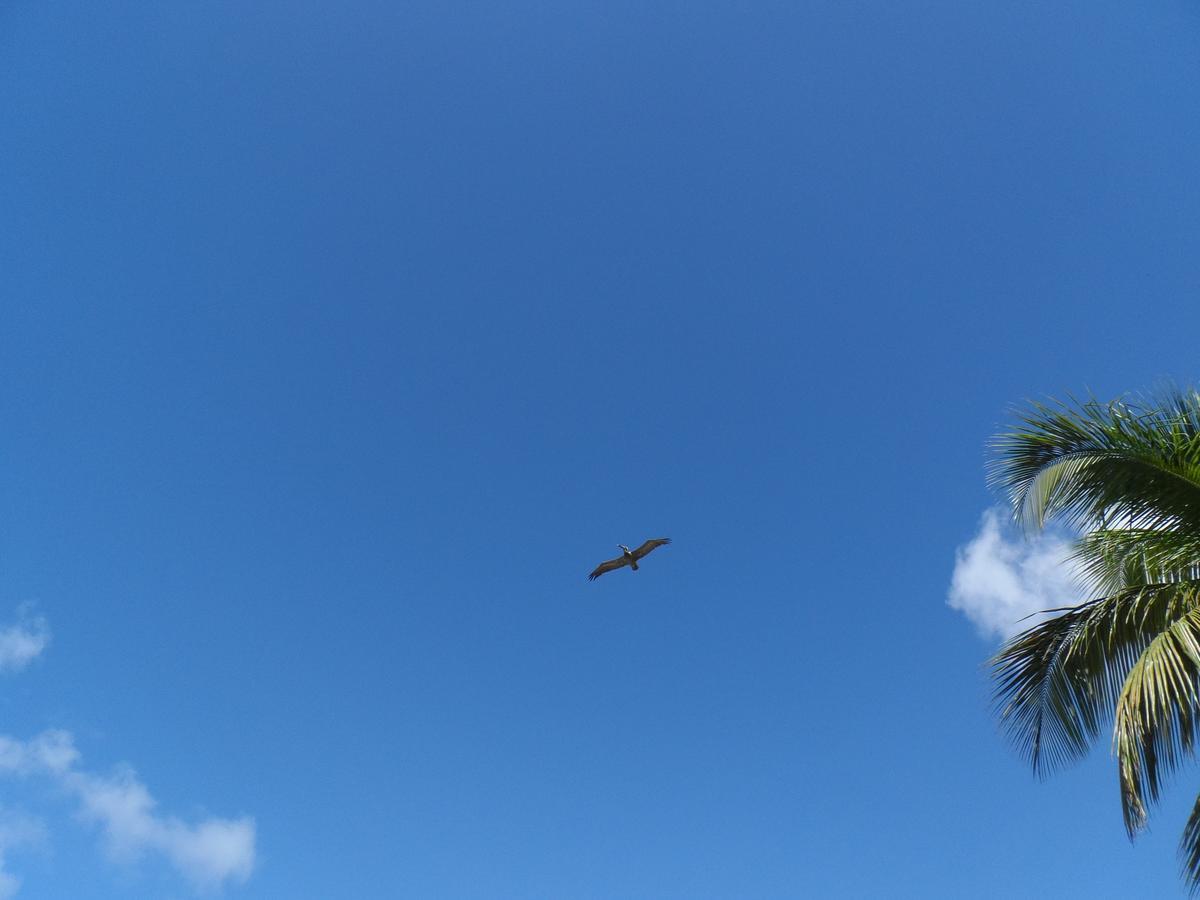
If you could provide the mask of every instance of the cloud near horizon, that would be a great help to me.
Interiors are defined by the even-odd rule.
[[[69,731],[49,730],[26,742],[0,734],[0,771],[18,775],[46,775],[77,800],[79,819],[100,825],[109,857],[118,862],[133,863],[148,852],[159,852],[200,891],[222,887],[226,881],[241,883],[247,881],[255,865],[256,826],[253,817],[233,819],[209,817],[193,825],[155,811],[156,801],[128,765],[107,776],[87,772],[79,766],[81,758]],[[5,900],[4,887],[7,874],[0,869],[0,900]]]
[[[174,867],[199,889],[220,888],[226,881],[245,882],[252,872],[255,860],[255,821],[247,816],[238,819],[208,818],[194,824],[188,824],[172,816],[165,817],[155,813],[156,802],[131,768],[123,767],[111,776],[98,776],[73,770],[64,775],[63,784],[74,792],[80,803],[80,818],[100,824],[109,856],[119,862],[134,862],[147,851],[157,851],[164,855]]]
[[[133,863],[148,853],[158,853],[199,891],[218,889],[228,882],[243,883],[252,875],[256,860],[256,823],[252,817],[228,818],[211,817],[192,823],[156,812],[156,801],[131,767],[124,765],[108,776],[84,770],[71,732],[63,730],[47,730],[27,741],[0,734],[0,775],[48,778],[77,803],[76,818],[99,827],[107,855],[116,862]],[[42,653],[50,641],[50,629],[44,617],[33,614],[31,605],[20,606],[16,623],[0,629],[0,672],[21,670]],[[21,881],[6,868],[8,849],[46,839],[41,821],[0,809],[0,900],[10,900],[17,894]]]
[[[9,810],[0,810],[0,900],[11,900],[19,890],[21,880],[7,870],[7,853],[13,847],[43,844],[46,838],[46,828],[40,820]]]
[[[1058,534],[1045,532],[1026,539],[1001,526],[1007,516],[1003,510],[992,507],[983,514],[977,534],[971,541],[958,549],[947,602],[974,623],[983,637],[1008,638],[1045,617],[1035,615],[1045,610],[1077,604],[1080,599],[1080,589],[1070,557],[1073,547],[1071,541]]]

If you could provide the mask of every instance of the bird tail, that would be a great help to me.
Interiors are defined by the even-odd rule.
[[[637,571],[639,568],[637,563],[636,560],[631,562],[631,567],[633,571]]]

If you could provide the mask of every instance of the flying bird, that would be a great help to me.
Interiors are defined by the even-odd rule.
[[[617,546],[623,551],[621,556],[601,563],[589,576],[589,580],[593,580],[606,573],[628,565],[636,572],[639,567],[637,562],[647,555],[657,547],[671,543],[670,538],[648,539],[635,550],[620,544]]]

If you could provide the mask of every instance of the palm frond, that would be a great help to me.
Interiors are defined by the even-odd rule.
[[[1061,611],[1059,616],[1040,623],[1011,639],[990,662],[996,686],[994,700],[1001,726],[1018,752],[1028,760],[1037,774],[1042,775],[1084,755],[1110,716],[1131,668],[1162,629],[1195,607],[1196,585],[1174,583],[1137,586]]]
[[[1008,492],[1015,519],[1036,530],[1052,517],[1082,532],[1072,559],[1081,578],[1100,598],[1065,610],[1010,640],[992,661],[1000,725],[1038,774],[1084,753],[1111,714],[1125,825],[1131,838],[1146,824],[1148,809],[1158,798],[1165,777],[1194,752],[1200,732],[1200,392],[1172,388],[1148,398],[1039,404],[1017,414],[1015,427],[995,438],[988,481]],[[1180,853],[1184,874],[1192,893],[1200,893],[1200,797],[1181,838]]]
[[[1200,893],[1200,796],[1198,796],[1188,820],[1181,838],[1179,851],[1181,859],[1184,877],[1189,886],[1189,893],[1193,895]]]
[[[1108,516],[1118,515],[1131,526],[1148,529],[1173,527],[1181,522],[1200,527],[1200,394],[1178,391],[1150,406],[1121,401],[1104,404],[1092,400],[1082,403],[1047,405],[1035,404],[1018,416],[1017,427],[995,438],[989,481],[1010,493],[1015,517],[1030,527],[1040,528],[1049,516],[1057,516],[1074,526],[1103,526]]]
[[[1168,625],[1150,642],[1129,671],[1116,704],[1114,735],[1114,749],[1119,768],[1122,804],[1126,827],[1131,837],[1145,825],[1148,804],[1157,800],[1164,775],[1176,768],[1185,756],[1191,755],[1200,723],[1196,684],[1200,671],[1200,608],[1195,607],[1195,592],[1192,588],[1192,608]]]
[[[1085,534],[1077,543],[1073,557],[1082,579],[1102,593],[1116,592],[1125,588],[1149,583],[1200,580],[1200,533],[1181,530],[1105,528]]]

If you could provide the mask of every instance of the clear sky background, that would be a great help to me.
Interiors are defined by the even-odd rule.
[[[1115,768],[1102,745],[1085,764],[1039,784],[1003,742],[989,713],[982,663],[997,645],[987,585],[967,591],[975,621],[946,605],[957,562],[1016,575],[1034,596],[1044,572],[986,520],[985,442],[1022,398],[1091,390],[1103,397],[1196,376],[1200,273],[1200,7],[1190,2],[455,3],[451,2],[0,2],[0,624],[0,896],[23,898],[434,898],[1143,897],[1180,895],[1174,848],[1200,777],[1187,770],[1134,848],[1122,833]],[[641,569],[585,580],[618,544],[672,536]]]

